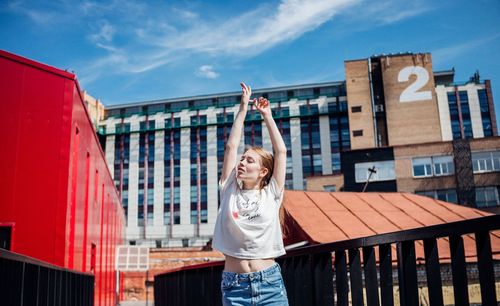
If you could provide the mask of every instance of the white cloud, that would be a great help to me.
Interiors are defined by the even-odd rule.
[[[219,75],[218,73],[213,70],[213,66],[209,65],[201,65],[195,73],[197,76],[206,78],[210,79],[214,79],[218,77]]]
[[[47,26],[51,24],[56,22],[62,18],[55,12],[30,7],[22,1],[18,1],[13,1],[7,4],[7,9],[17,14],[23,15],[29,18],[30,20],[38,25]]]
[[[313,0],[309,1],[283,0],[275,10],[266,5],[218,23],[198,23],[186,31],[174,37],[161,37],[155,40],[157,44],[171,51],[185,51],[206,53],[219,55],[224,54],[240,56],[253,56],[263,52],[279,44],[296,39],[305,33],[315,29],[329,20],[342,9],[357,2],[356,0]]]
[[[99,30],[98,33],[92,34],[89,37],[89,39],[97,44],[103,42],[111,42],[116,31],[114,26],[110,24],[107,20],[104,20],[100,22]]]
[[[76,71],[79,78],[81,84],[87,85],[99,79],[106,71],[104,68],[113,66],[118,67],[126,63],[126,57],[125,57],[117,52],[98,59],[95,61],[86,65],[80,65],[82,66],[81,70]]]
[[[362,18],[370,18],[366,20],[372,20],[383,25],[395,23],[412,17],[417,16],[434,9],[436,4],[431,5],[430,2],[423,0],[406,1],[392,0],[380,0],[372,3],[366,3],[365,9],[357,12],[358,16]]]
[[[100,6],[98,3],[90,1],[83,1],[79,6],[80,9],[83,14],[88,15],[94,14],[100,7]]]
[[[171,9],[174,13],[175,14],[181,18],[188,21],[191,20],[195,19],[199,17],[199,15],[195,12],[185,9],[175,7]]]
[[[121,73],[143,73],[174,62],[195,56],[226,57],[237,59],[253,57],[279,45],[293,41],[307,33],[316,29],[341,14],[352,17],[351,27],[361,20],[375,20],[377,25],[382,25],[392,23],[421,14],[432,9],[424,0],[416,0],[410,4],[395,0],[381,0],[373,3],[366,0],[283,0],[276,6],[269,4],[262,4],[252,10],[228,17],[224,16],[205,16],[193,10],[175,7],[151,8],[139,5],[133,0],[127,0],[126,7],[137,8],[141,15],[127,23],[111,25],[107,23],[102,24],[98,32],[89,36],[98,47],[104,49],[111,55],[119,55],[122,64],[117,68],[112,56],[106,56],[98,60],[101,65],[94,68]],[[118,44],[112,42],[117,30],[127,39]],[[212,74],[196,71],[205,77],[216,77],[217,73]],[[93,8],[93,4],[87,4],[86,9]],[[113,4],[118,0],[112,0]]]
[[[172,9],[181,18],[191,18],[192,22],[183,30],[166,23],[164,18],[149,18],[140,26],[134,27],[132,40],[126,48],[121,48],[127,58],[127,63],[120,68],[129,73],[144,72],[172,62],[172,59],[186,58],[194,54],[203,54],[213,56],[230,56],[234,58],[255,56],[280,44],[292,41],[307,32],[316,29],[342,10],[360,1],[358,0],[312,0],[308,1],[290,0],[282,0],[280,4],[274,9],[268,5],[261,5],[255,9],[230,18],[217,18],[223,21],[206,21],[207,19],[197,18],[196,12],[186,11],[179,15],[179,8]],[[99,37],[104,35],[92,36]]]
[[[344,11],[343,11],[335,27],[335,35],[339,37],[345,37],[355,32],[370,31],[377,27],[390,25],[416,17],[436,9],[443,4],[426,0],[414,0],[410,1],[390,0],[382,0],[372,1],[364,0]]]
[[[496,33],[496,34],[469,41],[438,49],[432,51],[433,62],[439,62],[443,63],[448,62],[466,53],[471,52],[477,50],[482,46],[488,43],[496,40],[500,37],[500,33]]]

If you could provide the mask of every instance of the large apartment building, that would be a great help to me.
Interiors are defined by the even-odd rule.
[[[385,180],[384,175],[392,173],[395,177],[394,157],[397,147],[446,142],[454,144],[459,140],[468,144],[470,140],[492,139],[488,148],[493,164],[500,148],[489,80],[482,82],[477,75],[469,81],[462,84],[454,83],[454,71],[433,72],[431,54],[407,54],[375,55],[367,59],[345,62],[346,81],[278,87],[254,90],[253,97],[264,96],[270,100],[274,115],[288,148],[286,188],[298,190],[310,189],[353,190],[366,184],[358,176],[372,181],[368,186],[372,191],[378,185],[381,189],[398,190],[396,179]],[[153,246],[184,246],[203,245],[211,238],[218,209],[218,181],[226,140],[239,105],[240,92],[225,93],[109,106],[99,131],[116,185],[120,191],[127,216],[126,238],[132,244],[145,244]],[[247,115],[240,152],[247,146],[260,146],[271,150],[270,138],[257,111],[250,109]],[[370,163],[379,162],[371,176],[367,175],[373,167]],[[377,160],[372,156],[385,156]]]

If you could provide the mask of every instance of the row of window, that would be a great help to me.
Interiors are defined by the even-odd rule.
[[[447,93],[448,104],[449,108],[453,139],[460,139],[464,138],[469,139],[473,138],[471,115],[469,103],[469,97],[467,91],[459,91],[457,92],[453,91]],[[485,89],[480,89],[477,91],[479,100],[484,137],[493,136],[489,105],[487,94]]]
[[[413,173],[413,177],[419,178],[424,177],[431,177],[453,175],[455,171],[453,156],[449,155],[445,156],[436,156],[412,158]],[[362,183],[368,181],[383,181],[396,180],[394,160],[382,161],[359,163],[355,163],[355,179],[356,183]],[[500,151],[489,151],[487,152],[474,152],[471,154],[473,173],[479,173],[500,171]]]
[[[491,122],[490,111],[487,93],[485,89],[482,89],[478,90],[478,95],[480,107],[481,115],[483,126],[483,132],[485,137],[493,136],[493,131]]]
[[[329,114],[330,140],[331,152],[332,172],[340,172],[341,168],[341,163],[340,152],[346,150],[350,150],[350,136],[347,109],[347,102],[332,103],[328,103]]]
[[[414,158],[413,161],[413,177],[427,177],[436,176],[451,175],[455,173],[454,166],[453,156],[434,156],[430,157]]]
[[[195,100],[182,101],[143,106],[133,106],[125,108],[108,110],[106,113],[106,118],[113,117],[125,117],[137,114],[148,114],[150,115],[161,112],[177,112],[187,108],[196,109],[205,109],[213,106],[222,108],[223,107],[233,106],[239,103],[241,95],[235,95],[233,96],[208,98]],[[322,96],[331,97],[335,97],[346,96],[346,91],[344,83],[340,85],[310,88],[286,90],[266,93],[255,93],[255,96],[262,96],[267,98],[272,102],[283,102],[292,99],[314,99]]]
[[[144,216],[146,212],[146,219],[148,224],[153,223],[154,211],[154,163],[155,141],[155,136],[153,132],[148,132],[144,133],[141,133],[139,137],[139,152],[138,201],[138,226],[144,226]],[[156,125],[154,119],[149,121],[145,121],[140,123],[141,130],[147,130]]]
[[[194,127],[201,125],[203,126],[208,124],[206,115],[202,115],[197,121],[192,119],[189,126],[181,126],[181,121],[179,117],[173,118],[168,118],[164,120],[164,125],[155,125],[154,120],[148,121],[151,123],[140,122],[139,132],[154,131],[158,129],[170,129]],[[347,124],[347,101],[338,101],[328,103],[328,113],[324,113],[324,115],[344,115]],[[320,114],[319,109],[317,104],[301,105],[300,116],[316,116]],[[289,107],[281,107],[279,102],[278,106],[272,108],[273,117],[277,120],[281,118],[290,118]],[[115,126],[115,134],[128,134],[132,132],[130,123],[117,123]],[[245,121],[250,122],[255,121],[262,122],[262,118],[260,114],[257,110],[252,108],[248,112]],[[217,119],[215,124],[219,125],[233,122],[233,116],[227,116],[227,113],[221,112],[216,115]],[[100,133],[105,134],[106,129],[105,126],[100,126]]]
[[[300,132],[301,141],[302,169],[304,181],[304,188],[305,186],[305,178],[309,176],[320,175],[322,174],[321,138],[320,134],[319,117],[305,117],[301,119],[300,124],[301,134]],[[300,114],[314,114],[318,112],[318,105],[300,105]]]
[[[207,130],[206,126],[199,126],[195,128],[191,128],[190,133],[191,150],[190,151],[191,176],[190,183],[190,224],[198,224],[198,215],[199,217],[200,223],[207,223],[208,219],[207,206],[208,206],[207,189]],[[205,115],[197,115],[191,117],[191,126],[206,124],[207,118]]]
[[[413,177],[428,177],[437,176],[452,175],[455,173],[453,156],[433,156],[429,157],[415,158],[412,160],[413,164]],[[472,152],[471,154],[473,173],[479,173],[496,171],[500,171],[500,151],[491,151],[487,152]]]
[[[179,128],[173,129],[165,133],[164,146],[164,198],[163,202],[164,204],[163,221],[165,225],[174,224],[180,224],[180,165],[181,153],[180,146],[181,132]],[[171,127],[180,125],[180,118],[170,118],[165,121],[166,126]]]
[[[489,186],[485,187],[475,187],[475,194],[476,206],[480,208],[492,207],[500,205],[500,186]],[[456,189],[443,189],[441,190],[417,191],[416,190],[415,194],[424,195],[436,199],[452,203],[458,203],[457,193]]]

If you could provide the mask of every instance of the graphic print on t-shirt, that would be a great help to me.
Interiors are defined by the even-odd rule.
[[[237,193],[236,200],[236,205],[235,210],[232,214],[235,219],[242,218],[250,221],[255,219],[261,215],[260,213],[261,191],[255,191],[241,191]]]

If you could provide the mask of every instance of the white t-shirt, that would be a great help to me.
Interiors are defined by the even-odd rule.
[[[279,210],[283,197],[283,190],[278,190],[277,184],[274,178],[261,190],[242,190],[237,181],[235,168],[224,182],[219,182],[220,192],[220,206],[215,227],[213,242],[213,247],[225,254],[234,257],[245,259],[257,259],[274,258],[285,254],[279,217]]]

